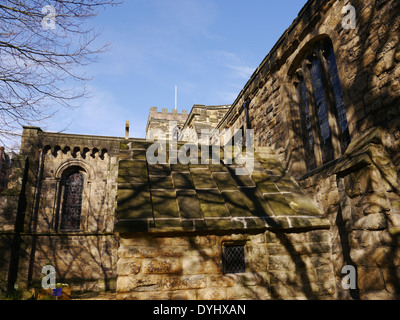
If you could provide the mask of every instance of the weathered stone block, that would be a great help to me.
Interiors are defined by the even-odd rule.
[[[240,191],[229,191],[225,192],[222,192],[222,195],[225,201],[230,213],[231,213],[232,217],[249,217],[253,216],[252,214],[246,205],[245,199],[243,197]]]
[[[268,251],[268,255],[288,255],[289,253],[289,248],[288,248],[285,246],[278,244],[268,244],[267,251]]]
[[[383,290],[385,289],[385,285],[384,280],[380,271],[379,268],[369,267],[362,267],[358,268],[358,285],[360,289],[360,290],[364,291],[377,290]]]
[[[314,295],[315,296],[332,296],[335,292],[335,285],[333,281],[325,281],[321,283],[311,283],[310,286],[311,291]]]
[[[381,230],[386,229],[388,226],[388,218],[385,213],[378,213],[374,214],[369,214],[369,215],[358,220],[355,224],[353,228],[355,230],[370,230],[368,231]]]
[[[132,150],[132,159],[137,161],[139,160],[141,161],[145,161],[146,159],[146,154],[145,150]]]
[[[259,191],[255,188],[246,188],[241,190],[243,194],[245,202],[247,207],[254,215],[259,217],[262,216],[273,216],[273,213],[269,206],[268,206],[266,202]]]
[[[217,189],[217,186],[211,176],[211,172],[208,170],[201,170],[191,171],[193,181],[196,189]]]
[[[139,260],[125,260],[119,259],[117,263],[117,272],[118,276],[128,276],[135,275],[139,273],[141,268],[141,261]]]
[[[200,203],[195,191],[184,190],[181,191],[177,191],[177,197],[179,208],[181,218],[186,219],[190,219],[203,218],[203,214],[202,210],[200,206]]]
[[[188,237],[180,236],[182,237],[176,236],[178,237],[169,237],[163,236],[165,237],[155,237],[151,239],[153,245],[161,248],[162,247],[175,247],[179,246],[190,247],[192,243],[192,238]]]
[[[268,260],[269,270],[288,271],[295,270],[296,266],[293,260],[290,256],[286,255],[282,255],[278,256],[269,256],[269,262]]]
[[[118,250],[118,256],[121,258],[127,258],[125,259],[134,258],[154,258],[161,254],[160,253],[159,249],[154,247],[145,247],[121,246]]]
[[[212,259],[207,258],[198,253],[194,255],[189,252],[189,253],[182,258],[182,273],[186,275],[211,274],[222,274],[222,266],[220,265],[220,261],[216,261]]]
[[[161,289],[162,279],[162,275],[143,275],[139,274],[134,276],[124,276],[118,277],[117,282],[117,292],[122,293],[137,291],[137,292],[142,291],[158,291]]]
[[[211,275],[208,277],[207,286],[210,287],[231,287],[235,285],[236,283],[236,281],[234,277],[230,275]]]
[[[169,164],[149,164],[148,167],[149,173],[150,175],[159,176],[169,176],[171,173],[171,169]]]
[[[327,243],[304,243],[300,244],[294,244],[294,250],[296,253],[301,255],[306,254],[313,254],[326,253],[330,252],[331,248],[329,244]]]
[[[174,218],[168,219],[169,218],[165,218],[161,219],[156,219],[153,230],[161,231],[165,232],[172,231],[182,231],[183,229],[183,225],[182,221],[178,218]]]
[[[382,58],[375,66],[375,74],[379,76],[380,75],[385,71],[386,71],[386,64],[384,60]]]
[[[251,178],[250,175],[246,174],[247,175],[237,175],[235,176],[235,180],[238,186],[245,187],[255,187],[255,184]],[[243,166],[239,166],[236,168],[230,168],[234,171],[235,173],[237,168],[241,168],[241,170],[245,170]]]
[[[118,179],[118,183],[148,183],[147,166],[147,162],[143,161],[121,160],[119,164]]]
[[[288,200],[282,195],[280,194],[264,194],[264,198],[265,200],[272,209],[272,212],[273,210],[275,216],[290,215],[295,215],[294,211],[289,204]]]
[[[324,242],[329,243],[331,236],[329,231],[325,230],[316,230],[308,233],[308,237],[310,242],[317,242],[315,243]]]
[[[266,234],[266,240],[267,244],[274,243],[278,243],[280,242],[278,237],[277,234],[269,231],[267,231]]]
[[[297,280],[298,282],[298,276],[297,274],[293,272],[281,271],[270,271],[270,283],[271,285],[284,284],[295,283]]]
[[[152,191],[151,195],[153,207],[154,216],[157,221],[157,218],[179,218],[179,213],[177,204],[176,199],[176,191],[160,190]]]
[[[150,176],[150,185],[152,189],[169,189],[169,190],[173,189],[172,179],[171,176],[167,176],[163,177],[159,176]]]
[[[159,259],[144,259],[142,263],[142,273],[147,274],[177,274],[182,272],[182,265],[180,260],[171,258],[169,259],[163,259],[157,258]]]
[[[212,174],[212,176],[218,187],[220,191],[225,191],[230,190],[234,191],[238,190],[237,184],[229,172],[216,172]]]
[[[210,230],[232,230],[234,229],[239,225],[237,224],[229,218],[225,219],[221,218],[222,219],[208,219],[206,218],[205,220],[206,228]],[[240,226],[242,226],[241,223]]]
[[[163,290],[168,291],[182,290],[195,289],[199,289],[206,288],[207,285],[206,280],[206,276],[200,275],[197,275],[193,276],[177,276],[167,277],[163,279]]]
[[[198,236],[194,237],[194,243],[196,246],[200,246],[211,247],[216,245],[217,243],[217,236],[215,235],[205,235],[203,236]]]
[[[196,290],[194,289],[191,290],[177,291],[168,292],[170,298],[168,299],[173,301],[176,300],[181,300],[179,301],[188,300],[196,300]]]
[[[245,287],[241,285],[234,285],[236,286],[226,288],[227,299],[230,300],[253,300],[257,299],[264,300],[268,297],[269,293],[267,288],[264,289],[266,290],[256,290],[259,288],[254,286],[250,287]]]
[[[193,179],[192,178],[191,173],[187,172],[188,173],[182,172],[173,172],[172,175],[173,180],[175,189],[194,189]]]
[[[224,199],[218,190],[197,190],[197,195],[199,199],[201,207],[205,217],[230,217],[230,214],[228,210],[225,205]]]
[[[378,232],[374,231],[354,230],[349,234],[350,246],[353,248],[365,248],[377,246],[375,245],[380,242],[379,236]]]
[[[226,289],[222,288],[212,288],[208,289],[202,289],[198,290],[197,295],[197,300],[226,300]]]
[[[178,162],[179,163],[173,164],[171,162],[170,167],[170,168],[172,172],[183,173],[189,173],[189,165],[187,164],[182,164]]]
[[[305,299],[307,298],[307,294],[301,289],[303,288],[293,286],[290,284],[279,284],[275,285],[271,285],[269,288],[270,294],[272,299],[284,300],[287,299]]]
[[[308,256],[304,256],[303,258],[306,266],[308,270],[314,270],[319,267],[332,265],[331,254],[332,253],[320,253],[322,254],[315,255],[313,254]]]
[[[160,248],[160,256],[165,257],[171,257],[175,258],[184,256],[185,254],[185,253],[190,249],[185,247],[181,246],[183,247],[166,247]]]
[[[129,190],[123,189],[118,190],[118,203],[117,214],[118,218],[123,219],[136,219],[151,218],[153,217],[150,196],[150,192],[145,185],[139,187],[135,190]]]

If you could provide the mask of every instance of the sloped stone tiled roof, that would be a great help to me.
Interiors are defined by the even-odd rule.
[[[329,222],[323,218],[321,213],[314,204],[299,187],[296,182],[286,171],[279,160],[266,148],[255,149],[254,171],[245,175],[236,175],[235,170],[244,165],[236,164],[225,164],[222,155],[220,164],[150,164],[146,161],[146,151],[151,143],[141,140],[129,140],[121,143],[118,182],[117,207],[117,230],[121,233],[152,232],[179,232],[229,230],[324,228],[329,227]],[[199,163],[201,155],[199,150]]]

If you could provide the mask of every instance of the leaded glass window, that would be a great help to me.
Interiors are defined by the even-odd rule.
[[[69,175],[65,181],[62,212],[61,230],[80,230],[80,225],[82,204],[83,184],[84,178],[82,173],[77,172]]]
[[[326,99],[324,91],[325,91],[324,84],[322,78],[322,73],[320,61],[315,54],[312,58],[312,63],[311,72],[313,84],[316,107],[316,112],[318,116],[319,127],[321,136],[321,147],[323,162],[324,164],[334,159],[334,152],[332,144],[332,134],[331,129],[329,125],[329,117]]]
[[[302,76],[301,78],[300,76],[298,88],[301,102],[300,111],[302,130],[302,134],[304,142],[305,156],[306,165],[308,170],[316,169],[316,162],[314,152],[314,143],[315,143],[313,134],[311,118],[310,109],[310,105],[307,96],[305,82]]]
[[[329,66],[330,76],[335,98],[338,121],[341,132],[340,140],[342,153],[344,153],[350,143],[350,136],[346,114],[341,87],[335,56],[334,52],[333,47],[328,45],[326,49],[327,51],[326,58]]]
[[[305,163],[308,171],[312,170],[327,163],[343,155],[350,143],[350,134],[337,66],[333,47],[330,39],[326,39],[315,44],[309,51],[305,53],[301,64],[301,68],[297,70],[295,81],[300,102],[299,109],[301,125],[301,132],[304,149]]]

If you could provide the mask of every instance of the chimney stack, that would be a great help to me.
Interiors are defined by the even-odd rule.
[[[128,121],[126,121],[125,135],[125,139],[128,140],[129,138],[130,122]]]

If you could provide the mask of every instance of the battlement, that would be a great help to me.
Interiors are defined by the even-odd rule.
[[[178,110],[173,109],[171,113],[169,113],[167,108],[162,108],[162,111],[160,112],[158,111],[158,107],[151,107],[150,110],[150,115],[156,115],[154,114],[164,115],[168,114],[175,115],[179,115],[186,116],[188,115],[188,111],[186,110],[182,110],[182,113],[178,113]]]
[[[174,109],[169,113],[167,108],[162,108],[162,112],[159,112],[157,107],[151,107],[146,128],[146,137],[148,137],[148,133],[152,130],[156,130],[159,129],[166,133],[168,139],[169,133],[169,122],[176,122],[180,130],[185,123],[189,115],[187,110],[182,110],[182,113],[178,113],[178,111]]]
[[[161,130],[167,134],[167,139],[170,133],[168,130],[170,130],[170,122],[176,122],[179,131],[179,135],[178,139],[186,139],[192,141],[197,140],[197,134],[187,134],[191,132],[200,132],[201,129],[212,129],[216,127],[219,122],[229,110],[231,106],[229,105],[216,105],[210,106],[195,104],[192,108],[190,113],[188,114],[187,110],[183,110],[180,114],[177,110],[173,110],[170,114],[166,108],[162,108],[160,113],[157,107],[151,107],[150,110],[146,131],[146,137],[149,137],[149,132],[152,130]]]

